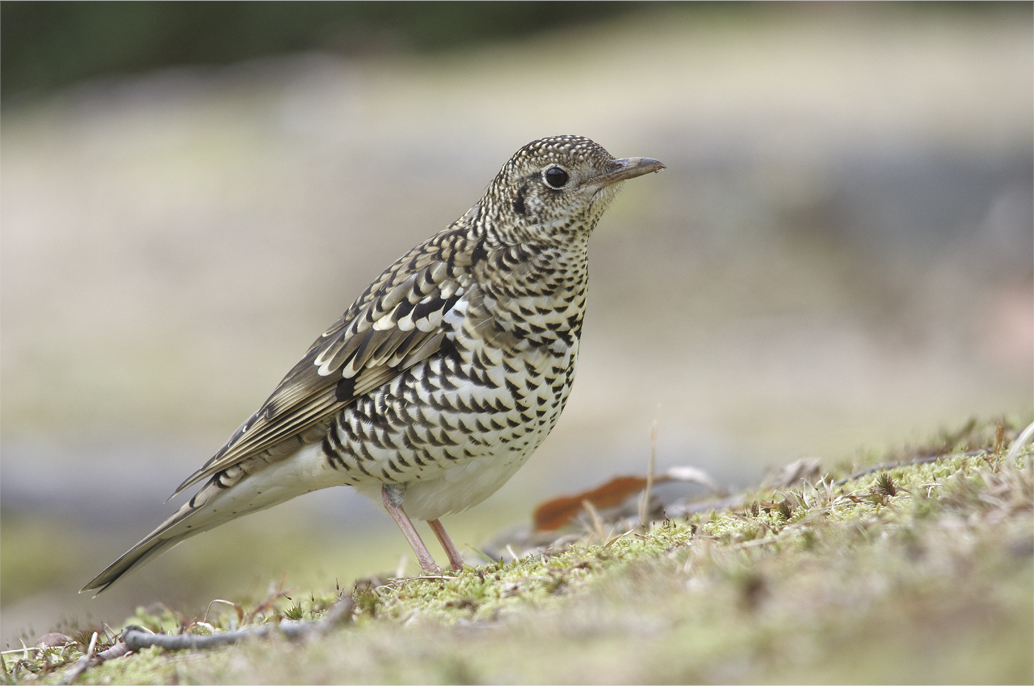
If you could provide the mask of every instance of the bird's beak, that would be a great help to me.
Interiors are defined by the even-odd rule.
[[[666,166],[656,159],[641,157],[614,159],[609,163],[607,172],[586,181],[583,185],[601,188],[625,180],[661,170]]]

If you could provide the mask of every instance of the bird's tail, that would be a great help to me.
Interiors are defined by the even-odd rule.
[[[111,564],[82,588],[80,592],[94,590],[99,594],[128,572],[138,567],[187,538],[212,528],[230,519],[216,505],[214,501],[222,500],[220,491],[212,479],[195,496],[147,536]]]
[[[289,483],[276,483],[275,474],[269,474],[272,470],[262,470],[250,475],[238,464],[215,475],[186,503],[173,515],[84,586],[80,592],[94,590],[99,594],[124,575],[186,539],[241,516],[271,507],[322,485],[309,484],[307,488]]]

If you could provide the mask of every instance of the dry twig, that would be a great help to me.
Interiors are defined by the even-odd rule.
[[[137,651],[153,646],[158,646],[166,650],[203,650],[236,643],[248,638],[268,636],[277,633],[291,639],[297,639],[324,635],[351,616],[354,605],[354,601],[350,595],[336,602],[322,619],[305,621],[289,620],[248,628],[202,636],[181,634],[177,635],[153,634],[137,626],[126,627],[122,633],[123,642],[130,650]]]

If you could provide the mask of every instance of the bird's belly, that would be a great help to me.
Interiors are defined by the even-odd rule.
[[[376,393],[361,399],[341,412],[323,446],[332,454],[326,464],[340,476],[340,480],[378,501],[382,483],[406,484],[404,507],[411,518],[432,519],[469,509],[495,492],[524,464],[556,424],[570,390],[578,344],[556,354],[543,352],[536,355],[512,357],[493,365],[488,354],[482,355],[478,364],[470,365],[438,358],[405,373]]]
[[[493,494],[507,482],[528,459],[548,433],[548,428],[522,452],[503,452],[497,455],[487,455],[480,459],[470,460],[445,471],[441,477],[434,479],[408,482],[404,502],[405,511],[414,519],[429,520],[464,511],[480,503]]]

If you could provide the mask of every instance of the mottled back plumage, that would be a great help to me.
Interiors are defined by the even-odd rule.
[[[658,161],[642,158],[615,160],[602,147],[583,137],[559,136],[529,143],[506,163],[479,202],[454,223],[405,254],[378,277],[329,330],[316,340],[258,411],[245,422],[215,456],[180,485],[176,493],[207,479],[206,485],[174,515],[83,589],[103,589],[131,568],[189,536],[246,513],[263,509],[305,492],[335,485],[351,485],[370,497],[380,498],[408,537],[425,569],[434,566],[405,514],[429,521],[455,565],[462,563],[437,518],[472,507],[499,488],[531,455],[555,424],[571,389],[586,301],[589,236],[622,180],[663,168]]]

